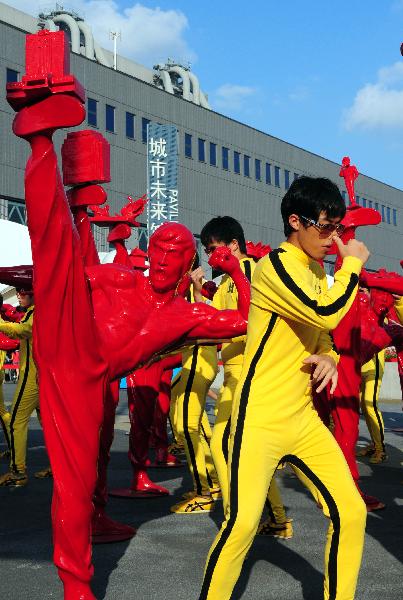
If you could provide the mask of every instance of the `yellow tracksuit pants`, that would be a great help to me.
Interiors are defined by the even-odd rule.
[[[224,367],[224,379],[217,402],[217,413],[210,444],[211,452],[218,477],[222,493],[224,512],[228,503],[228,461],[229,441],[231,425],[231,415],[236,387],[239,381],[242,369],[242,364],[236,364],[230,365],[226,364]],[[286,520],[286,515],[278,486],[273,478],[269,489],[266,502],[270,515],[274,522],[282,523]]]
[[[171,399],[169,417],[169,421],[171,429],[175,442],[184,447],[185,443],[183,434],[180,435],[176,427],[178,416],[177,417],[178,403],[178,399],[182,392],[180,387],[178,387],[181,375],[181,371],[173,378],[171,385]],[[201,426],[201,433],[209,445],[210,447],[210,441],[212,436],[212,432],[206,411],[204,410],[202,415]]]
[[[360,395],[361,408],[373,443],[377,452],[385,452],[384,429],[383,417],[378,405],[379,394],[384,371],[385,357],[385,350],[376,355],[362,367],[362,377]]]
[[[366,512],[365,506],[356,488],[341,450],[329,430],[324,426],[313,407],[309,405],[295,414],[288,426],[284,428],[284,423],[263,412],[257,416],[241,405],[231,432],[229,463],[230,483],[230,506],[227,510],[225,520],[208,556],[200,600],[228,600],[239,576],[244,559],[253,541],[265,502],[269,486],[278,464],[284,461],[296,467],[307,477],[318,490],[326,505],[324,512],[330,515],[325,554],[325,573],[324,600],[353,600],[363,547]]]
[[[205,411],[205,406],[207,393],[216,375],[217,369],[216,347],[194,346],[188,353],[184,354],[183,366],[179,382],[175,387],[176,393],[176,412],[173,419],[178,438],[183,439],[187,460],[194,484],[194,489],[197,495],[209,495],[211,487],[218,487],[218,480],[211,455],[209,440],[211,436],[211,431]]]

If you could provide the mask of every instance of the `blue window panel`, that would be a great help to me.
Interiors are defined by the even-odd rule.
[[[115,107],[107,104],[105,106],[105,125],[106,131],[113,132],[115,132]]]
[[[288,190],[290,186],[290,173],[288,170],[284,170],[284,181],[285,189]]]
[[[396,209],[392,209],[393,221],[393,225],[396,226],[397,226],[397,211]]]
[[[192,158],[192,135],[188,133],[185,133],[185,156],[189,158]]]
[[[265,168],[265,178],[266,184],[270,185],[271,183],[271,165],[270,163],[266,163]]]
[[[130,138],[131,139],[135,139],[135,115],[129,112],[126,112],[126,137]]]
[[[18,82],[19,80],[19,72],[13,69],[7,68],[6,71],[6,79],[7,83]]]
[[[250,177],[250,156],[246,155],[244,155],[244,176],[246,177]]]
[[[387,207],[386,210],[386,219],[388,224],[391,224],[391,211],[390,207]]]
[[[274,176],[275,174],[275,185],[276,187],[280,187],[280,167],[276,166],[274,167],[275,171]]]
[[[223,169],[228,171],[229,167],[229,149],[225,147],[222,147],[222,167]]]
[[[375,202],[374,205],[375,210],[379,212],[379,203],[377,202]]]
[[[299,174],[294,172],[294,181],[300,177],[300,175]]]
[[[261,162],[259,159],[255,159],[255,177],[256,181],[260,181],[261,179]]]
[[[381,205],[381,212],[382,222],[385,222],[385,206],[383,205]]]
[[[97,104],[98,104],[96,100],[88,97],[87,100],[87,123],[92,126],[97,127]]]
[[[142,121],[142,141],[143,143],[147,143],[147,139],[148,125],[150,123],[150,119],[144,118],[143,116]]]
[[[347,191],[343,190],[341,192],[342,197],[345,202],[346,199],[346,192]]]
[[[205,162],[205,141],[204,139],[198,138],[198,160],[201,162]]]
[[[368,200],[368,208],[373,208],[373,204],[372,200]]]
[[[210,154],[209,152],[210,161],[210,165],[213,166],[217,166],[217,145],[214,143],[210,142],[209,144]]]
[[[239,174],[240,174],[240,153],[236,151],[234,151],[234,173]]]

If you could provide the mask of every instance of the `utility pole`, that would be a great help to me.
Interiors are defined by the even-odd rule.
[[[112,39],[114,43],[113,58],[113,66],[114,70],[117,70],[117,39],[121,40],[121,32],[119,31],[110,31],[109,34],[110,39]]]

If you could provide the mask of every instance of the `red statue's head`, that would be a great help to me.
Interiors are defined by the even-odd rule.
[[[183,225],[178,223],[164,223],[150,236],[148,251],[150,267],[149,268],[149,278],[152,286],[156,291],[161,293],[176,289],[178,284],[186,273],[190,270],[196,253],[196,244],[193,235],[189,229]]]
[[[346,156],[342,158],[342,165],[346,167],[350,166],[350,157]]]

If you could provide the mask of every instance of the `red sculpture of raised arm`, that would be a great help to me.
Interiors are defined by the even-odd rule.
[[[33,256],[36,315],[34,334],[34,353],[39,372],[39,384],[44,432],[54,477],[52,512],[54,539],[54,559],[64,586],[65,600],[94,600],[90,585],[93,568],[91,562],[90,528],[93,509],[92,498],[96,480],[100,430],[103,418],[103,402],[109,382],[128,372],[163,350],[199,338],[227,338],[245,334],[246,328],[245,303],[250,284],[240,271],[236,272],[225,256],[215,256],[223,271],[227,268],[239,289],[239,311],[217,311],[205,305],[188,305],[175,291],[189,271],[195,252],[194,238],[187,228],[178,224],[162,225],[149,240],[155,257],[150,265],[150,279],[122,265],[85,265],[81,243],[64,191],[51,136],[57,129],[79,125],[85,117],[83,89],[68,71],[69,49],[65,33],[44,31],[27,36],[26,73],[21,82],[7,85],[8,100],[17,113],[13,125],[14,134],[29,141],[32,153],[27,163],[25,177],[26,204]]]

